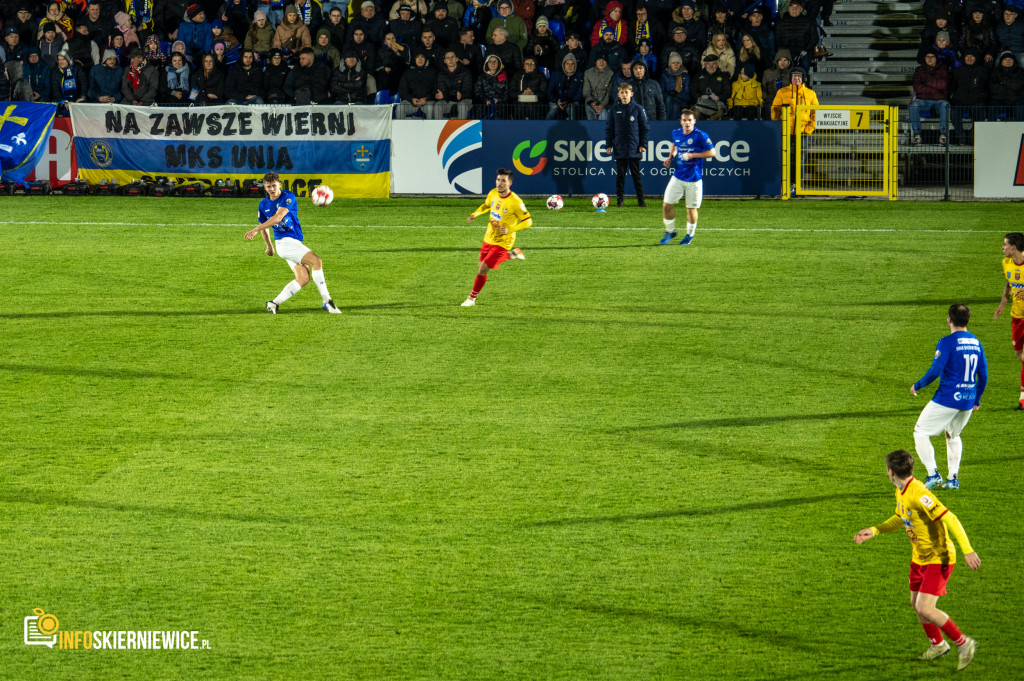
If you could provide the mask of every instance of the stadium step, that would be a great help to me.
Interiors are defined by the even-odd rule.
[[[916,51],[919,45],[919,35],[913,38],[901,37],[848,36],[828,37],[822,40],[822,44],[830,51],[838,53],[848,49],[872,49],[881,51],[904,50],[913,49],[916,57]]]
[[[892,62],[896,61],[905,62],[914,62],[916,68],[917,45],[912,49],[888,49],[884,50],[870,47],[845,49],[840,52],[831,49],[837,57],[841,55],[842,59],[830,58],[823,63],[827,64],[839,62],[843,59],[858,60],[874,59]]]
[[[815,75],[814,80],[816,86],[828,83],[863,83],[868,84],[881,82],[911,85],[912,73],[856,72],[835,72],[831,73],[818,71]]]
[[[862,13],[868,13],[880,15],[887,15],[897,13],[907,13],[923,17],[923,10],[924,2],[877,2],[870,0],[853,0],[835,4],[834,12],[844,14],[851,13],[855,14]]]
[[[903,74],[911,77],[916,66],[903,63],[880,60],[843,60],[831,59],[815,68],[816,78],[823,78],[825,74],[855,74],[855,75],[876,73],[883,74]]]
[[[870,36],[879,39],[885,39],[892,38],[901,40],[910,38],[916,45],[919,41],[921,31],[919,22],[904,26],[880,26],[876,24],[871,24],[847,26],[835,26],[827,29],[828,37],[825,39],[843,39],[850,37]]]

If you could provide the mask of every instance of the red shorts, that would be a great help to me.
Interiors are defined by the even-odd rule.
[[[479,261],[485,263],[491,270],[497,270],[502,263],[510,258],[510,251],[502,246],[484,243],[481,248]]]
[[[1014,350],[1019,353],[1024,347],[1024,318],[1012,318],[1011,323],[1011,330]]]
[[[920,565],[911,561],[909,576],[909,583],[910,591],[923,593],[938,596],[946,595],[946,584],[956,564],[943,565],[937,564]]]

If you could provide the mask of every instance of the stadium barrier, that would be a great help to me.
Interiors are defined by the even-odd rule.
[[[896,106],[870,106],[798,105],[795,113],[798,123],[791,141],[793,148],[790,154],[784,154],[782,162],[794,164],[790,170],[795,196],[874,196],[897,200],[898,174],[897,152],[898,146],[898,114]]]

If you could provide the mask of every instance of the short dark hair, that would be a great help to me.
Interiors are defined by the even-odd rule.
[[[908,478],[913,475],[914,461],[914,456],[905,450],[896,450],[889,453],[886,458],[887,469],[891,471],[898,478]]]
[[[1009,245],[1016,247],[1020,251],[1024,252],[1024,233],[1016,232],[1005,234],[1005,239]]]
[[[315,55],[315,53],[311,47],[304,47],[297,51],[298,56],[299,55],[304,55],[306,54]]]
[[[267,172],[263,178],[263,183],[266,184],[277,182],[281,182],[278,174],[273,172]]]
[[[970,308],[963,304],[954,304],[949,307],[948,314],[949,319],[952,324],[957,327],[966,327],[970,320]]]
[[[511,181],[512,177],[512,170],[505,168],[498,168],[496,175],[499,176],[507,176]]]

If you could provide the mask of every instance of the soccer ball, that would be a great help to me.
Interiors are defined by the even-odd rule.
[[[319,207],[326,207],[333,201],[334,195],[330,187],[320,184],[311,193],[310,198],[313,204]]]
[[[594,208],[599,210],[607,208],[609,204],[609,199],[607,195],[603,193],[598,193],[593,196],[592,201]]]
[[[548,209],[555,210],[559,210],[564,206],[564,202],[561,196],[557,195],[551,195],[547,200],[546,204]]]

